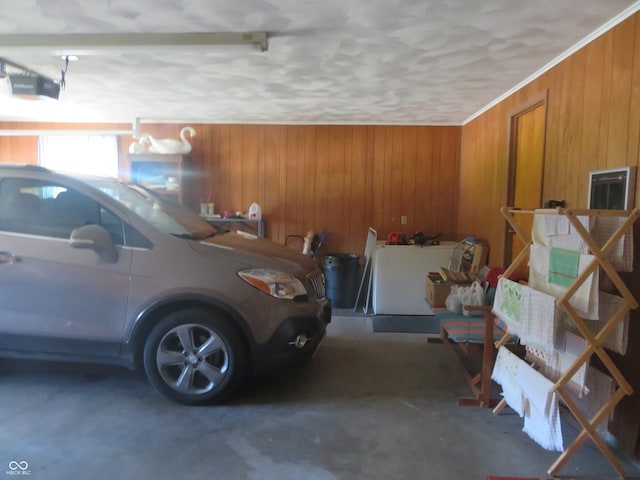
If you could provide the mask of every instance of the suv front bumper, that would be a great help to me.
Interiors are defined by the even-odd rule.
[[[266,343],[257,347],[254,365],[254,371],[259,374],[277,367],[283,367],[295,365],[309,360],[314,354],[326,334],[326,326],[331,320],[331,307],[329,302],[323,302],[317,316],[296,316],[285,319]]]

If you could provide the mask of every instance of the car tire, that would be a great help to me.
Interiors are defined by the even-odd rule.
[[[144,345],[143,357],[145,373],[150,382],[160,393],[177,402],[188,405],[197,405],[217,403],[227,398],[243,378],[246,361],[246,355],[242,339],[236,328],[225,318],[200,309],[187,309],[170,313],[152,329]]]

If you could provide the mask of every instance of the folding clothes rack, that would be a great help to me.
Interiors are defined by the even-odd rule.
[[[640,218],[640,208],[629,211],[611,210],[568,209],[548,209],[522,210],[510,207],[502,207],[501,212],[525,246],[503,275],[508,278],[529,255],[529,249],[533,243],[532,235],[526,235],[515,219],[516,214],[564,215],[585,243],[591,255],[595,257],[577,276],[562,296],[556,298],[555,303],[565,311],[586,342],[586,348],[554,384],[553,389],[582,427],[582,431],[562,453],[549,469],[547,473],[553,476],[562,468],[573,454],[590,438],[619,474],[624,477],[625,471],[596,429],[600,423],[606,420],[624,396],[633,394],[632,388],[603,347],[603,343],[630,311],[638,307],[638,303],[623,281],[607,256],[622,238],[626,234],[633,235],[632,225]],[[594,334],[569,301],[583,284],[593,274],[599,275],[600,266],[615,286],[623,300],[620,305],[603,325],[598,333]],[[580,410],[567,389],[567,384],[581,367],[588,364],[593,352],[597,355],[616,384],[613,395],[592,418],[588,419]],[[609,237],[601,248],[578,218],[579,216],[596,217],[624,217],[622,223]],[[496,348],[505,344],[509,333],[500,341],[496,343]]]

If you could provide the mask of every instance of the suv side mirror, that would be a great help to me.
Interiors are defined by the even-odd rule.
[[[118,252],[112,239],[107,231],[101,226],[92,224],[76,228],[71,232],[70,241],[71,248],[86,249],[90,249],[94,250],[102,261],[108,263],[115,263],[118,259]]]

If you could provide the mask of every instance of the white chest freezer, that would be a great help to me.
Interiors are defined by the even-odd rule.
[[[428,272],[438,271],[442,267],[448,267],[453,250],[458,242],[443,242],[439,245],[425,246],[405,245],[377,245],[373,257],[372,305],[375,314],[404,315],[429,315],[434,314],[425,300],[425,279]]]

